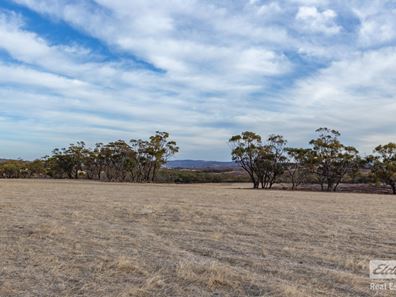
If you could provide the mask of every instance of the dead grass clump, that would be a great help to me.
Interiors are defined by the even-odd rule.
[[[286,284],[283,286],[283,290],[282,295],[286,297],[307,297],[311,296],[304,290],[295,285],[291,284]]]
[[[224,265],[214,261],[199,261],[192,259],[188,260],[184,260],[179,263],[176,270],[177,276],[187,281],[194,282],[198,282],[206,285],[209,289],[224,288],[234,288],[240,287],[245,280],[245,276],[240,273],[235,272],[232,267]]]
[[[35,236],[42,238],[49,237],[55,237],[66,234],[66,228],[63,226],[56,223],[45,223],[47,224],[42,224],[32,231],[32,235]]]
[[[343,262],[344,267],[355,272],[366,271],[368,271],[368,266],[370,259],[366,258],[367,259],[359,259],[356,257],[346,257]]]
[[[122,256],[116,260],[115,266],[118,271],[126,273],[130,273],[143,275],[145,276],[149,274],[149,272],[145,270],[144,264],[139,261],[138,259],[130,257]]]
[[[132,287],[130,287],[123,291],[120,295],[120,297],[141,297],[156,296],[155,292],[159,291],[164,287],[165,283],[162,277],[158,274],[157,274],[145,280],[144,284],[140,286]]]

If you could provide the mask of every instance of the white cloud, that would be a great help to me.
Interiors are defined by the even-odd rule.
[[[277,75],[289,72],[291,67],[290,64],[285,57],[277,55],[273,52],[255,48],[251,48],[240,52],[239,61],[235,70],[244,73],[249,73],[267,75]]]
[[[359,31],[359,41],[362,46],[371,47],[377,47],[383,44],[396,40],[396,6],[387,7],[387,1],[373,1],[364,5],[360,5],[354,8],[354,12],[359,18],[361,25]]]
[[[300,6],[296,15],[296,19],[301,29],[312,32],[317,33],[331,34],[336,34],[340,32],[341,28],[339,25],[337,25],[335,20],[337,15],[335,11],[330,9],[322,10],[324,11],[319,11],[316,7],[310,6],[302,6],[301,8]]]
[[[286,110],[288,114],[300,115],[297,121],[304,124],[310,130],[314,129],[318,123],[339,129],[347,134],[350,142],[357,145],[365,152],[370,152],[376,144],[396,141],[393,129],[395,123],[396,105],[396,87],[394,83],[396,76],[394,70],[396,66],[396,48],[393,47],[357,55],[353,58],[346,60],[335,62],[328,68],[321,71],[310,78],[301,80],[291,89],[286,92],[283,99],[288,102]]]
[[[261,1],[257,0],[252,0],[248,3],[253,6],[257,13],[260,17],[271,18],[272,18],[280,14],[284,11],[279,3],[274,1],[268,3],[262,4]]]
[[[350,141],[368,150],[378,142],[390,141],[394,134],[390,129],[395,123],[395,80],[394,11],[379,1],[351,1],[347,6],[344,1],[306,0],[255,1],[164,0],[105,0],[87,1],[13,0],[35,11],[56,24],[61,21],[99,41],[115,55],[122,54],[122,58],[115,62],[97,55],[94,48],[89,48],[73,43],[53,43],[50,36],[45,37],[33,31],[19,14],[0,12],[0,48],[15,60],[0,60],[0,100],[2,107],[0,118],[0,131],[14,131],[13,137],[22,139],[25,134],[40,143],[40,152],[45,153],[53,145],[60,146],[79,139],[93,141],[109,141],[117,138],[144,137],[158,129],[167,130],[173,134],[182,148],[182,154],[178,157],[227,159],[229,154],[226,141],[229,136],[244,130],[256,130],[264,135],[276,132],[283,133],[296,145],[304,145],[316,127],[326,125],[343,130]],[[151,65],[149,69],[124,57],[130,55]],[[158,73],[150,68],[162,69]],[[205,150],[198,145],[205,144]]]

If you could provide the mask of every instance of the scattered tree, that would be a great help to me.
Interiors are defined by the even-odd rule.
[[[175,141],[168,140],[170,133],[157,131],[155,135],[150,137],[148,148],[148,154],[151,160],[150,172],[147,180],[154,181],[157,174],[158,170],[162,165],[166,163],[169,157],[173,155],[179,151],[179,147],[177,146]],[[149,175],[151,171],[151,176]]]
[[[300,185],[306,182],[309,172],[307,168],[307,158],[309,150],[301,148],[286,148],[286,152],[288,157],[288,163],[286,167],[286,172],[289,177],[292,184],[292,190],[296,190]]]
[[[256,164],[256,169],[260,184],[263,189],[271,189],[273,185],[276,181],[278,177],[284,173],[286,167],[286,163],[287,159],[285,155],[285,150],[287,142],[282,135],[270,135],[268,139],[266,144],[260,147],[259,153]]]
[[[257,161],[259,157],[262,146],[261,141],[261,137],[253,132],[246,131],[238,135],[232,136],[229,140],[232,150],[232,160],[239,164],[248,174],[253,184],[253,188],[258,188],[260,181],[259,177],[257,174]]]
[[[319,134],[318,138],[311,140],[310,143],[312,147],[308,152],[307,164],[311,170],[316,176],[322,190],[331,191],[336,191],[339,185],[347,174],[352,174],[359,169],[360,161],[357,149],[355,147],[343,145],[339,140],[340,132],[326,128],[320,128],[315,131]]]
[[[380,145],[376,147],[374,151],[374,155],[368,156],[368,161],[371,167],[371,171],[377,180],[391,187],[393,194],[396,194],[396,143],[389,143],[385,145]]]
[[[47,170],[48,175],[55,178],[77,178],[83,176],[89,179],[102,179],[121,182],[125,181],[140,182],[151,182],[155,181],[158,171],[167,161],[171,156],[178,152],[179,148],[174,140],[169,140],[169,133],[157,131],[155,135],[150,137],[149,141],[141,140],[132,140],[128,143],[123,140],[119,140],[106,144],[98,143],[93,150],[86,147],[84,142],[81,141],[76,144],[72,144],[67,148],[53,150],[52,155],[44,158],[44,165]]]

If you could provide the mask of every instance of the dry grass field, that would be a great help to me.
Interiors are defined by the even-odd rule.
[[[27,180],[0,180],[0,296],[96,296],[298,296],[374,296],[375,292],[369,290],[368,265],[370,259],[396,259],[396,198],[390,195],[348,194],[249,190],[235,184],[217,185],[144,185],[83,182]],[[379,295],[395,296],[389,291]]]

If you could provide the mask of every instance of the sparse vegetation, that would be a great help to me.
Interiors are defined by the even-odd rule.
[[[54,149],[51,155],[32,162],[20,160],[5,160],[0,163],[0,178],[53,178],[84,179],[117,182],[201,183],[246,182],[250,179],[254,188],[272,189],[276,183],[282,184],[281,188],[295,190],[302,188],[317,189],[315,185],[319,185],[322,191],[337,191],[343,183],[353,184],[358,183],[365,184],[363,192],[376,191],[370,184],[378,185],[378,189],[387,184],[396,195],[396,144],[380,145],[374,150],[374,154],[363,159],[355,147],[343,144],[340,140],[341,132],[326,128],[320,128],[316,130],[318,137],[309,141],[309,148],[295,148],[287,146],[287,140],[281,135],[270,135],[264,142],[262,137],[254,132],[246,131],[229,139],[233,161],[240,165],[241,171],[234,168],[228,168],[213,170],[202,170],[177,168],[171,169],[164,167],[168,159],[180,150],[175,141],[169,139],[169,133],[157,131],[149,140],[133,139],[128,143],[122,139],[107,144],[97,143],[93,149],[89,148],[81,141],[62,149]]]
[[[390,186],[392,190],[393,194],[396,194],[396,143],[389,143],[385,145],[381,145],[375,148],[374,155],[368,157],[368,161],[371,165],[372,173],[376,179],[378,181]]]
[[[378,182],[388,184],[396,195],[396,145],[391,143],[384,146],[380,146],[375,149],[375,155],[365,159],[361,158],[358,151],[355,147],[345,145],[339,140],[340,132],[326,128],[320,128],[316,130],[318,137],[309,141],[311,148],[297,148],[287,147],[287,142],[282,135],[271,135],[264,144],[261,136],[253,132],[247,131],[228,139],[232,149],[232,158],[248,175],[255,188],[271,189],[275,183],[284,182],[290,183],[292,190],[305,183],[312,183],[319,184],[322,191],[337,191],[341,183],[357,181],[366,183],[373,180],[361,174],[362,170],[368,167]]]
[[[286,168],[286,175],[289,179],[292,186],[292,190],[296,190],[299,185],[303,184],[309,180],[308,176],[310,172],[306,165],[308,162],[307,158],[308,154],[308,150],[301,148],[285,148],[286,152],[288,161]]]
[[[317,180],[321,187],[322,191],[336,191],[339,185],[347,174],[351,175],[358,171],[360,167],[360,160],[357,149],[351,146],[346,146],[339,141],[340,132],[326,128],[321,128],[315,131],[319,133],[319,137],[310,141],[312,148],[306,151],[307,153],[307,161],[306,163],[309,169],[317,178]]]
[[[44,166],[48,175],[55,178],[62,178],[77,179],[81,177],[89,179],[124,182],[124,181],[137,182],[154,182],[163,163],[164,165],[169,157],[178,152],[178,148],[175,141],[169,140],[169,133],[157,131],[155,135],[150,137],[148,141],[142,140],[131,140],[129,144],[123,140],[120,140],[106,144],[97,143],[94,149],[87,148],[83,141],[72,144],[67,148],[53,150],[52,155],[44,158]]]
[[[1,195],[0,200],[0,260],[1,264],[0,297],[29,296],[153,296],[172,297],[197,296],[207,297],[222,296],[316,297],[321,296],[369,297],[373,295],[369,288],[368,268],[369,260],[379,258],[394,259],[394,239],[396,235],[394,212],[396,201],[392,196],[387,195],[278,191],[251,191],[246,184],[220,184],[191,185],[104,183],[75,180],[0,180]],[[391,290],[380,296],[394,296]]]

